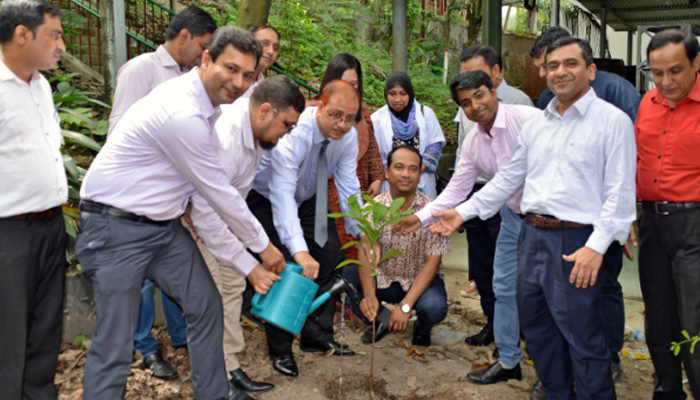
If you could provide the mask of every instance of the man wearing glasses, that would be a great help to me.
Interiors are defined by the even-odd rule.
[[[327,180],[332,173],[335,177],[342,211],[347,211],[347,199],[361,191],[356,173],[357,133],[353,127],[360,100],[359,95],[350,83],[336,80],[326,86],[320,96],[320,106],[307,108],[301,115],[297,126],[272,150],[266,153],[256,175],[253,189],[247,199],[250,209],[262,224],[272,243],[282,251],[287,261],[294,261],[303,267],[302,274],[319,285],[319,292],[324,292],[332,286],[336,266],[342,258],[341,247],[333,219],[327,218]],[[352,351],[333,340],[333,315],[336,303],[332,298],[309,316],[301,334],[301,350],[311,352],[334,350],[335,355],[353,355]],[[298,368],[292,356],[292,334],[267,324],[266,329],[267,342],[274,368],[281,373],[290,376],[298,376]],[[357,237],[359,230],[355,221],[346,218],[346,228],[350,234]]]
[[[306,102],[297,85],[288,77],[279,75],[262,81],[250,98],[239,98],[234,104],[221,106],[222,116],[217,120],[212,138],[214,150],[220,163],[224,169],[231,185],[244,199],[252,187],[256,170],[262,160],[264,150],[273,148],[282,137],[293,129]],[[266,267],[246,251],[246,246],[231,232],[226,224],[200,193],[190,198],[192,206],[192,220],[200,239],[197,243],[222,298],[224,313],[224,350],[226,370],[234,390],[250,392],[264,392],[273,389],[273,384],[252,381],[242,369],[236,355],[244,349],[244,340],[240,322],[242,295],[246,287],[246,276],[257,293],[265,294],[273,282],[280,278],[275,274],[283,271],[284,265]],[[269,242],[261,224],[252,215],[241,227],[253,236],[265,238]],[[241,202],[230,206],[243,209],[247,206]],[[239,399],[251,399],[247,395],[240,393]]]

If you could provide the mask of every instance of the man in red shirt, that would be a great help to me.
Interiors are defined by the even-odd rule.
[[[700,348],[691,355],[689,344],[684,345],[678,357],[668,350],[672,341],[684,341],[681,331],[685,330],[692,336],[700,332],[700,156],[700,82],[697,71],[700,65],[699,46],[695,37],[683,31],[671,29],[659,33],[651,40],[647,49],[647,56],[656,88],[648,92],[641,102],[635,127],[638,154],[637,173],[637,197],[642,200],[643,211],[638,222],[640,239],[639,262],[640,281],[646,310],[646,338],[656,373],[654,399],[686,399],[683,389],[681,362],[683,363],[695,398],[700,398]]]

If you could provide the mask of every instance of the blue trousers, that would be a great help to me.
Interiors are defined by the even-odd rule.
[[[134,341],[134,349],[139,351],[144,357],[148,357],[157,351],[158,342],[151,333],[151,328],[153,324],[155,316],[154,285],[152,281],[146,278],[143,282],[141,289],[141,303],[139,313],[139,319]],[[167,324],[167,329],[170,336],[172,346],[179,347],[187,344],[186,327],[186,323],[183,316],[183,312],[179,305],[161,290],[161,300],[163,309]]]
[[[519,344],[520,329],[516,296],[516,290],[518,271],[518,238],[523,220],[514,212],[506,206],[500,210],[501,222],[500,232],[498,236],[494,261],[493,288],[495,296],[494,321],[494,339],[500,354],[499,360],[508,365],[513,366],[519,363],[521,356]]]
[[[596,284],[585,289],[577,288],[568,281],[574,263],[565,262],[561,256],[571,254],[584,246],[593,228],[565,229],[540,229],[524,221],[519,238],[517,296],[521,327],[540,379],[545,386],[548,400],[597,400],[616,399],[611,373],[611,363],[609,351],[605,341],[601,311],[602,293],[607,271],[600,268]],[[574,379],[576,383],[576,392],[574,392]]]
[[[432,327],[444,319],[447,312],[447,300],[444,282],[437,274],[431,284],[419,298],[413,306],[416,312],[417,318],[416,333],[425,336],[430,335]],[[353,265],[342,268],[342,276],[352,285],[358,290],[349,290],[350,306],[354,313],[362,319],[367,324],[372,323],[365,318],[362,313],[359,306],[364,297],[362,291],[361,283],[358,275],[357,266]],[[407,293],[398,282],[393,282],[388,288],[380,289],[376,288],[376,297],[380,303],[377,314],[381,313],[384,307],[381,303],[383,301],[389,303],[398,303],[404,298]]]

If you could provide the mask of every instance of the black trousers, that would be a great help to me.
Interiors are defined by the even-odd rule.
[[[0,354],[2,358],[0,365],[0,398],[5,400],[34,399],[56,399],[54,380],[61,340],[62,312],[66,266],[66,238],[64,217],[60,214],[49,221],[28,221],[0,219]]]
[[[473,279],[477,286],[479,292],[482,309],[488,320],[488,325],[493,324],[495,297],[492,284],[494,272],[493,267],[497,240],[500,230],[501,218],[499,212],[496,215],[486,220],[483,220],[477,217],[465,222],[464,226],[466,233],[468,248],[469,279]],[[484,185],[475,185],[474,189],[467,199],[468,199]]]
[[[327,291],[332,285],[335,277],[338,273],[335,269],[336,265],[343,259],[343,254],[340,250],[341,246],[334,220],[328,218],[328,241],[322,249],[314,240],[315,204],[315,196],[300,204],[299,215],[304,235],[310,254],[320,265],[318,278],[314,281],[319,285],[319,294]],[[333,340],[333,318],[337,297],[332,297],[309,316],[302,330],[301,335],[305,339],[317,341],[328,341]],[[293,261],[292,256],[287,249],[281,242],[274,225],[271,204],[269,200],[255,191],[251,191],[246,199],[250,209],[262,225],[271,241],[283,254],[287,261]],[[271,353],[278,355],[291,355],[291,347],[293,340],[293,334],[266,323],[266,332],[268,348]]]
[[[685,399],[686,395],[683,390],[681,362],[685,368],[692,392],[696,399],[700,399],[700,346],[696,346],[694,354],[690,354],[688,344],[683,346],[679,355],[675,356],[669,350],[671,342],[684,340],[680,330],[686,330],[692,337],[700,332],[700,210],[692,210],[664,216],[647,211],[642,212],[639,221],[639,271],[641,287],[645,306],[645,328],[648,348],[655,368],[656,375],[653,399]]]

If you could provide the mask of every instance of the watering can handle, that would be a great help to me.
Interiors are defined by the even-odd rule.
[[[309,314],[313,312],[329,299],[331,295],[330,294],[329,292],[326,292],[322,294],[312,302],[312,303],[309,310]]]
[[[263,295],[256,293],[253,297],[251,301],[251,305],[255,308],[258,309],[262,309],[264,306],[264,301],[267,296],[267,294]]]

